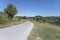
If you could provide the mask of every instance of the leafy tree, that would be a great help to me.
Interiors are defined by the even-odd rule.
[[[23,19],[27,19],[27,17],[25,16],[23,16]]]
[[[8,19],[11,20],[13,19],[14,15],[18,14],[17,13],[17,11],[16,7],[11,4],[7,4],[9,5],[4,9],[4,12],[8,15]]]

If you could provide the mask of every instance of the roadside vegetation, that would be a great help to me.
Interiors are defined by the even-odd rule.
[[[47,23],[43,23],[35,22],[34,20],[33,24],[34,22],[34,26],[32,31],[30,35],[27,40],[60,40],[60,27],[58,26]]]
[[[60,26],[60,16],[52,16],[48,17],[50,16],[44,17],[40,16],[36,16],[34,17],[30,17],[28,18],[37,22],[45,23],[49,23],[55,25]]]
[[[26,20],[21,19],[19,20],[17,19],[16,21],[15,19],[11,21],[7,20],[0,20],[0,29],[3,28],[9,27],[15,25],[20,24],[26,21]]]

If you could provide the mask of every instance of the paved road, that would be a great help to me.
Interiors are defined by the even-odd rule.
[[[33,25],[34,24],[28,21],[22,24],[17,25],[6,28],[0,29],[0,40],[27,40],[27,38],[29,35],[32,29]]]

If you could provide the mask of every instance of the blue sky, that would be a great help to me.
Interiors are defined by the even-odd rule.
[[[20,16],[34,16],[38,15],[43,16],[60,16],[60,0],[0,0],[0,11],[3,11],[4,8],[6,8],[6,6],[10,3],[16,6],[18,10],[18,11],[17,15]]]

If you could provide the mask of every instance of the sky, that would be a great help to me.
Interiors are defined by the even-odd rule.
[[[3,9],[6,8],[8,4],[13,4],[15,7],[16,5],[17,11],[18,9],[17,16],[34,16],[38,15],[43,16],[60,16],[60,0],[0,0],[0,11],[1,11],[5,10]]]

